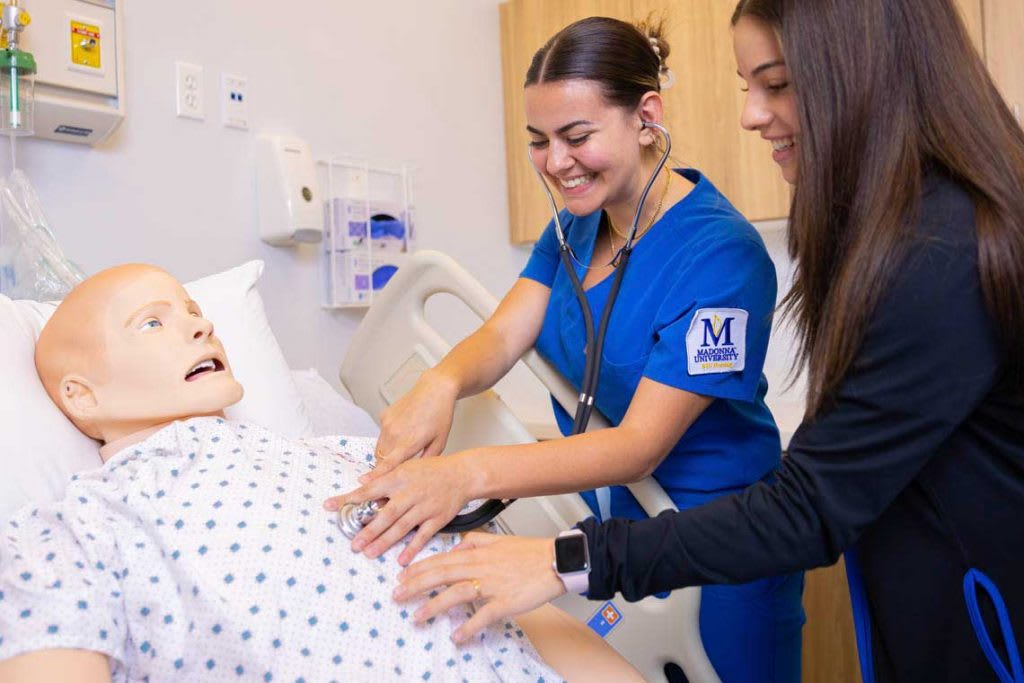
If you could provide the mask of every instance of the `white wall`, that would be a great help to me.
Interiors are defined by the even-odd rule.
[[[805,377],[801,375],[794,377],[792,373],[792,360],[796,344],[794,331],[788,320],[783,319],[780,313],[776,313],[769,345],[764,371],[769,383],[769,389],[766,401],[778,424],[785,447],[802,419],[804,411],[804,400],[806,389]],[[776,267],[778,282],[778,302],[791,287],[794,273],[793,263],[788,254],[785,220],[763,222],[756,224],[764,240],[767,249]]]
[[[18,161],[38,190],[51,224],[68,255],[89,272],[126,261],[154,262],[186,280],[259,257],[269,264],[261,286],[271,322],[292,367],[315,367],[332,382],[360,313],[321,311],[315,247],[284,249],[266,246],[255,238],[252,151],[253,136],[260,131],[290,133],[306,138],[319,158],[334,155],[362,157],[381,164],[412,163],[415,168],[419,247],[443,250],[458,259],[497,296],[507,289],[525,262],[529,250],[509,245],[497,0],[384,0],[380,2],[291,0],[285,5],[256,0],[124,0],[127,118],[110,140],[96,148],[32,139],[18,143]],[[174,63],[179,59],[204,66],[207,119],[201,122],[175,118]],[[220,75],[222,71],[248,77],[250,131],[223,128],[220,121]],[[544,394],[515,379],[498,387],[525,419],[539,423],[551,419]],[[467,332],[473,322],[444,308],[455,332]]]
[[[246,0],[124,0],[127,118],[109,141],[95,148],[33,139],[18,143],[19,162],[38,190],[50,222],[66,252],[88,272],[131,260],[163,265],[184,281],[255,257],[269,263],[261,288],[272,324],[293,367],[315,367],[333,381],[350,334],[361,313],[319,310],[316,248],[284,249],[268,247],[254,237],[252,138],[259,131],[294,133],[308,140],[318,158],[336,155],[363,157],[382,164],[412,163],[416,168],[417,215],[421,247],[441,249],[458,259],[497,295],[510,285],[529,253],[509,245],[497,0],[389,0],[382,2],[292,0],[286,4]],[[175,118],[174,64],[177,59],[205,67],[206,121],[199,122]],[[250,131],[229,130],[220,124],[220,75],[223,71],[248,77]]]

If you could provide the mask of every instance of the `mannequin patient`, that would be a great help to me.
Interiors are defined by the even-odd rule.
[[[105,270],[73,289],[43,330],[36,349],[36,369],[50,397],[82,432],[101,442],[102,467],[76,476],[62,501],[23,509],[10,520],[0,551],[0,681],[219,680],[300,681],[413,679],[418,680],[641,680],[635,671],[591,631],[551,606],[493,628],[468,645],[456,647],[447,635],[469,615],[461,608],[421,626],[412,623],[415,606],[397,605],[389,598],[400,568],[396,549],[373,561],[351,551],[331,514],[318,505],[326,492],[352,490],[372,459],[374,440],[336,437],[289,441],[257,426],[225,421],[222,410],[243,397],[220,341],[179,283],[166,273],[150,266],[132,265]],[[456,539],[442,535],[431,541],[430,554],[452,548]]]

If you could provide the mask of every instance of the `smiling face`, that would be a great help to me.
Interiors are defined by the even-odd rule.
[[[242,388],[233,377],[223,348],[211,325],[175,278],[158,269],[144,266],[126,266],[99,274],[96,281],[83,283],[81,292],[73,292],[55,314],[37,345],[37,366],[45,383],[59,373],[59,382],[48,389],[68,415],[89,435],[107,442],[156,425],[198,415],[214,415],[241,399]]]
[[[741,124],[744,129],[758,132],[771,143],[773,160],[779,165],[784,179],[794,185],[798,178],[798,151],[800,131],[796,95],[790,82],[786,65],[778,39],[771,27],[752,17],[744,16],[734,26],[734,48],[739,75],[745,81],[747,94],[741,117]]]
[[[532,163],[561,194],[567,210],[580,217],[604,208],[614,214],[620,211],[628,215],[634,208],[646,177],[643,164],[645,148],[656,140],[651,132],[641,127],[641,117],[652,104],[648,96],[635,111],[609,104],[596,81],[573,79],[534,84],[525,88],[525,102]],[[660,98],[656,104],[660,115]]]

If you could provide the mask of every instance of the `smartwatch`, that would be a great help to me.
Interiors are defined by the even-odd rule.
[[[578,529],[571,529],[560,533],[555,540],[555,558],[553,564],[553,568],[565,587],[567,592],[580,594],[586,593],[589,587],[589,573],[591,568],[588,549],[587,538],[583,531]]]

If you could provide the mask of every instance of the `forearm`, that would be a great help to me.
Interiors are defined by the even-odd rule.
[[[622,683],[631,681],[642,682],[643,678],[635,668],[591,629],[551,604],[546,604],[515,618],[543,660],[568,681],[607,681]]]
[[[27,653],[0,662],[0,679],[6,683],[47,683],[51,681],[65,681],[71,683],[109,683],[111,679],[108,658],[101,653],[93,651],[68,649],[51,649]]]
[[[628,427],[616,427],[560,439],[528,444],[479,448],[461,453],[457,457],[464,458],[472,479],[470,494],[472,498],[515,498],[575,492],[604,486],[629,483],[649,475],[668,451],[659,444],[645,443],[645,439]]]
[[[689,427],[711,403],[711,398],[684,391],[643,378],[621,423],[615,427],[539,443],[472,449],[456,457],[463,457],[471,478],[471,498],[525,497],[573,492],[605,486],[630,483],[650,476]]]
[[[439,387],[453,391],[456,398],[467,397],[488,389],[509,371],[524,353],[535,343],[543,322],[550,293],[550,288],[532,280],[521,278],[506,295],[494,312],[481,327],[454,347],[428,375]]]
[[[599,599],[619,592],[632,601],[655,593],[693,585],[738,583],[833,563],[859,530],[853,516],[846,517],[823,503],[807,473],[786,467],[775,484],[757,483],[742,493],[720,498],[703,506],[635,522],[615,519],[599,525],[593,518],[580,524],[588,536],[593,567],[590,596]]]
[[[658,383],[645,377],[640,382],[622,422],[615,427],[544,442],[502,447],[486,447],[465,452],[466,464],[471,473],[473,498],[525,497],[573,492],[605,486],[630,483],[650,476],[686,431],[711,403],[713,399]]]
[[[457,399],[474,395],[491,387],[507,373],[523,353],[516,354],[514,349],[507,348],[507,344],[498,330],[486,324],[453,348],[440,363],[423,376],[428,380],[452,392]]]

